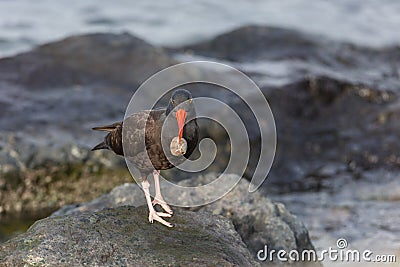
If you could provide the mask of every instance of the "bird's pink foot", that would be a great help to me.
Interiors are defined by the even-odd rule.
[[[159,212],[156,212],[153,208],[149,213],[149,222],[152,223],[153,223],[154,220],[159,222],[164,225],[168,227],[172,227],[174,226],[170,223],[164,220],[162,217],[171,217],[171,214]]]
[[[152,205],[154,206],[158,204],[162,207],[164,211],[171,215],[173,214],[173,212],[171,208],[169,206],[163,199],[162,197],[156,195],[153,201],[152,200]]]

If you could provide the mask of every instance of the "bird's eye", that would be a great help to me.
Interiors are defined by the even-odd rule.
[[[193,99],[191,97],[189,100],[189,103],[192,103]]]

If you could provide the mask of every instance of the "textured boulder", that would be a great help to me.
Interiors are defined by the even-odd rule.
[[[399,143],[395,141],[399,138],[399,119],[400,113],[399,104],[400,98],[395,90],[382,90],[361,84],[354,84],[325,76],[319,77],[306,77],[291,84],[280,87],[276,90],[267,87],[263,88],[271,105],[276,122],[278,139],[278,143],[274,166],[271,171],[270,181],[283,185],[282,191],[313,190],[318,190],[335,182],[328,178],[333,178],[338,174],[349,173],[357,178],[366,175],[369,170],[382,168],[389,169],[398,169],[400,165],[398,159]]]
[[[249,182],[242,178],[235,188],[221,199],[208,205],[190,209],[205,212],[222,215],[230,219],[246,244],[251,252],[253,256],[266,245],[271,249],[279,250],[283,249],[287,251],[296,250],[300,252],[306,249],[314,249],[309,238],[307,230],[303,224],[297,217],[293,215],[280,203],[275,203],[265,197],[260,192],[248,193]],[[67,206],[53,214],[53,216],[68,215],[78,215],[87,212],[92,212],[107,207],[116,207],[122,205],[134,205],[136,206],[145,204],[144,196],[140,188],[136,184],[127,184],[114,188],[110,193],[88,203],[75,206],[73,205]],[[207,175],[181,181],[178,185],[187,186],[196,186],[214,181],[216,177],[215,175]],[[190,204],[190,198],[183,196],[179,200],[182,205],[186,205]],[[173,188],[169,188],[165,184],[163,191],[169,191],[168,194],[174,194]],[[202,197],[200,194],[192,197]]]
[[[295,30],[264,26],[256,26],[252,25],[238,28],[206,41],[176,49],[181,52],[231,61],[257,82],[270,104],[276,123],[278,140],[277,153],[270,177],[273,183],[280,183],[281,191],[317,190],[329,183],[322,181],[326,178],[331,178],[338,173],[349,173],[355,177],[363,176],[368,169],[389,168],[399,169],[398,142],[398,123],[400,100],[398,90],[400,82],[397,64],[400,58],[400,50],[398,46],[379,48],[364,47],[327,39],[327,37],[304,33]],[[259,139],[256,122],[246,118],[245,122],[252,133],[251,138],[253,146],[252,156],[258,155]],[[254,166],[256,159],[250,162],[250,169]],[[245,176],[251,177],[251,170]],[[240,113],[247,112],[242,109]]]
[[[99,212],[47,218],[37,222],[26,232],[0,246],[0,266],[21,266],[25,265],[44,266],[163,266],[258,266],[230,222],[221,216],[217,216],[203,212],[177,211],[170,220],[176,227],[168,228],[158,224],[150,224],[147,220],[147,208],[144,206],[137,208],[126,206],[110,209],[105,209]]]
[[[288,211],[282,203],[276,203],[264,196],[258,191],[251,193],[248,192],[249,182],[242,178],[232,191],[219,200],[204,206],[194,209],[198,210],[211,212],[215,214],[219,214],[231,219],[236,228],[251,251],[255,253],[267,245],[272,249],[283,249],[287,251],[293,250],[302,251],[306,249],[314,249],[309,238],[307,229],[299,219]],[[198,176],[193,179],[188,179],[178,183],[183,186],[198,186],[215,180],[215,175]],[[183,197],[179,200],[182,205],[188,204],[190,199]]]
[[[221,58],[233,61],[237,61],[248,60],[249,58],[266,59],[271,59],[275,60],[289,57],[303,59],[309,56],[315,57],[319,56],[320,50],[317,39],[315,36],[296,31],[295,30],[264,26],[245,26],[233,30],[206,41],[196,44],[183,47],[184,50],[188,50],[197,54],[206,55],[215,58]]]

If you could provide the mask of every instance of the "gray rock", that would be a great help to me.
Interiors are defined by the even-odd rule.
[[[319,48],[316,36],[303,33],[293,30],[274,27],[262,26],[255,26],[251,25],[238,28],[206,41],[197,44],[185,46],[183,49],[191,51],[197,54],[206,55],[215,58],[221,58],[233,61],[239,61],[248,60],[252,58],[263,59],[271,59],[275,60],[289,57],[303,59],[307,57],[315,57],[319,56]]]
[[[384,112],[400,101],[396,91],[387,91],[363,85],[354,85],[348,82],[326,77],[309,77],[274,90],[263,88],[271,105],[277,125],[278,145],[273,169],[270,174],[271,182],[284,184],[282,190],[291,192],[295,191],[318,190],[324,187],[332,188],[334,182],[330,179],[341,173],[349,173],[356,178],[372,169],[387,168],[398,168],[397,158],[396,154],[400,147],[395,141],[399,138],[398,128],[400,125],[398,120],[399,110],[394,108],[390,110],[390,115]]]
[[[175,49],[180,55],[198,55],[225,60],[242,70],[258,83],[270,104],[276,121],[278,141],[277,152],[270,176],[270,181],[280,185],[279,192],[317,190],[334,185],[331,178],[337,173],[349,172],[357,179],[370,169],[391,168],[399,169],[397,153],[399,146],[394,140],[398,139],[399,95],[398,90],[400,83],[398,68],[400,53],[399,47],[371,48],[353,45],[327,39],[326,37],[304,33],[294,30],[273,27],[252,25],[232,30],[209,40]],[[259,145],[256,121],[245,118],[245,122],[251,134],[252,150],[250,163],[245,177],[250,177],[256,163]],[[241,106],[239,114],[248,113]],[[238,107],[236,102],[227,101]]]
[[[126,206],[103,210],[98,212],[47,218],[37,222],[25,233],[1,245],[0,254],[0,266],[20,266],[24,265],[45,266],[173,266],[258,266],[232,225],[228,220],[222,217],[203,212],[177,211],[170,220],[176,227],[168,228],[158,224],[150,224],[147,220],[147,208],[143,206],[138,208]]]
[[[182,58],[203,56],[222,60],[242,70],[258,83],[271,106],[276,122],[278,141],[277,152],[270,176],[270,181],[279,185],[279,192],[316,190],[334,186],[334,182],[328,181],[338,173],[350,172],[357,179],[370,169],[387,168],[399,169],[396,153],[400,149],[396,141],[399,137],[398,130],[399,104],[399,93],[400,82],[398,68],[400,53],[399,47],[372,48],[359,46],[328,39],[324,37],[283,28],[250,25],[233,30],[206,41],[174,49]],[[244,121],[250,134],[252,149],[250,163],[245,176],[250,178],[258,159],[259,138],[257,121],[245,117]],[[239,107],[239,114],[251,113],[233,101],[234,97],[228,95],[230,106]]]
[[[256,253],[266,245],[272,249],[283,249],[287,251],[296,250],[300,252],[306,249],[314,249],[309,237],[308,232],[303,223],[295,216],[290,213],[282,203],[276,203],[265,197],[258,191],[251,193],[248,192],[249,182],[242,178],[232,191],[219,200],[207,205],[197,208],[198,210],[211,212],[215,214],[219,214],[231,219],[236,228],[251,251]],[[215,180],[215,175],[208,175],[206,176],[201,176],[183,181],[179,184],[185,186],[196,186],[207,183]],[[189,199],[181,198],[180,201],[184,206]]]
[[[207,212],[224,216],[232,221],[236,229],[254,256],[255,257],[258,251],[266,245],[271,249],[279,250],[283,249],[287,251],[296,250],[300,252],[307,249],[315,250],[308,236],[308,231],[300,220],[289,212],[283,204],[272,202],[257,191],[253,193],[248,192],[249,182],[242,178],[235,188],[221,199],[208,205],[190,209],[201,212]],[[70,215],[77,215],[87,212],[97,211],[107,207],[116,207],[122,205],[132,205],[137,206],[145,204],[143,192],[136,184],[125,184],[113,189],[110,193],[88,203],[82,204],[78,206],[67,206],[54,213],[53,216]],[[209,183],[215,179],[216,175],[207,175],[181,181],[178,185],[187,186],[197,186],[201,184]],[[190,204],[190,199],[186,197],[181,197],[179,201],[182,206]],[[173,195],[173,188],[162,185],[163,191]],[[206,196],[196,195],[195,197],[202,197],[206,198]]]
[[[101,210],[105,208],[113,208],[126,205],[135,206],[140,206],[146,203],[143,191],[135,184],[131,183],[126,183],[122,185],[114,188],[110,193],[102,195],[98,198],[86,203],[77,204],[73,205],[67,205],[52,214],[51,216],[78,215],[86,212],[95,212]]]
[[[4,59],[0,61],[0,69],[4,71],[3,76],[8,78],[7,80],[26,85],[32,88],[42,89],[52,87],[62,87],[83,84],[105,82],[135,86],[141,83],[154,73],[170,65],[175,63],[161,48],[155,47],[142,40],[127,33],[121,34],[108,34],[96,33],[69,37],[65,39],[40,46],[32,51],[21,54],[13,58]]]

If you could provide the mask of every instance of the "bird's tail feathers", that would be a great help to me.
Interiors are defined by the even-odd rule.
[[[92,130],[96,130],[101,131],[111,132],[117,128],[117,127],[121,125],[121,124],[122,123],[119,122],[109,125],[97,127],[93,127]]]
[[[91,149],[91,151],[103,149],[109,149],[105,142],[104,141],[98,144],[94,147]]]

